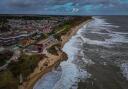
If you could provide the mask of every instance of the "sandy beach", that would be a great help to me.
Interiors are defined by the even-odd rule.
[[[24,82],[23,83],[23,84],[19,86],[19,89],[32,89],[34,85],[37,81],[39,79],[46,73],[50,71],[58,64],[62,61],[67,59],[67,57],[65,53],[60,51],[59,50],[58,55],[53,55],[49,53],[48,52],[47,58],[42,59],[39,63],[37,68],[35,68],[34,72],[30,74],[31,75],[27,77],[29,78]],[[62,41],[61,42],[61,47],[62,49],[64,45],[73,35],[77,34],[76,33],[81,27],[89,22],[89,20],[85,20],[87,21],[82,22],[76,26],[71,28],[67,33],[66,35],[61,36]],[[44,66],[45,63],[48,63],[48,66]]]

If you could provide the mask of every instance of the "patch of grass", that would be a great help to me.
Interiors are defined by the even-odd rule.
[[[29,74],[33,72],[35,68],[38,64],[38,63],[40,60],[41,55],[32,55],[30,56],[23,54],[19,60],[18,62],[11,62],[8,67],[8,69],[12,72],[14,76],[19,77],[20,74],[22,74],[24,79],[25,80]]]
[[[48,52],[54,55],[58,55],[57,51],[55,47],[60,48],[61,47],[60,44],[56,44],[47,49]]]
[[[23,54],[20,58],[18,62],[11,62],[8,67],[7,70],[1,71],[0,72],[0,80],[1,78],[0,83],[0,89],[18,89],[19,83],[20,82],[19,77],[21,73],[24,81],[25,80],[27,79],[27,78],[30,74],[30,72],[31,74],[38,65],[38,62],[46,56],[44,55],[31,55],[31,56]]]
[[[89,16],[85,16],[87,17],[74,17],[74,19],[67,21],[66,21],[62,24],[55,28],[55,30],[51,33],[54,34],[54,37],[59,40],[61,40],[61,36],[66,34],[71,28],[76,26],[85,21],[91,19],[91,17]]]
[[[31,56],[23,54],[19,60],[18,62],[11,62],[8,67],[7,70],[1,71],[0,74],[0,80],[1,78],[0,83],[0,89],[18,89],[19,83],[19,77],[21,73],[24,81],[25,80],[27,79],[27,78],[30,74],[30,72],[31,74],[38,65],[38,62],[46,56],[44,55],[31,55]]]
[[[0,89],[18,89],[18,81],[17,80],[9,70],[5,70],[5,71],[0,72]]]

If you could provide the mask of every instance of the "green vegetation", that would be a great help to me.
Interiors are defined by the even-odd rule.
[[[61,36],[66,34],[71,28],[79,24],[84,21],[89,20],[87,19],[91,19],[91,17],[89,16],[85,16],[87,17],[75,17],[74,19],[67,21],[66,21],[62,24],[55,28],[50,34],[54,34],[54,37],[59,40],[61,40]]]
[[[8,23],[8,20],[5,18],[0,18],[0,32],[4,32],[11,31],[9,30],[10,26],[10,25],[6,24]]]
[[[5,71],[0,72],[0,89],[18,89],[18,81],[17,80],[9,70],[5,70]]]
[[[44,33],[41,33],[41,37],[37,40],[40,40],[48,38],[48,35]]]
[[[23,54],[19,59],[19,61],[17,62],[11,62],[6,70],[2,71],[0,71],[0,89],[18,89],[18,87],[20,79],[20,75],[22,75],[23,80],[27,80],[29,75],[34,71],[35,67],[39,66],[38,65],[38,62],[46,56],[42,55],[27,55]],[[42,34],[42,37],[40,38],[45,38],[46,36],[46,39],[48,35],[53,35],[56,39],[61,40],[61,36],[67,33],[70,29],[70,28],[75,26],[86,20],[92,18],[90,17],[86,18],[88,17],[83,18],[79,17],[77,18],[76,16],[76,18],[67,22],[65,22],[54,29],[51,33],[47,34]],[[60,50],[61,46],[60,44],[56,44],[47,49],[49,53],[56,55],[58,55],[58,54],[57,50]],[[5,64],[6,60],[10,58],[10,56],[4,56],[0,54],[0,65],[1,65]],[[12,19],[10,18],[17,19],[21,19],[19,18],[24,19],[22,18],[27,19],[35,19],[37,20],[37,17],[30,17],[28,18],[28,16],[22,17],[24,16],[20,17],[15,17],[11,16],[13,17],[8,17],[8,19]],[[45,17],[39,17],[38,19],[42,19]],[[3,32],[3,26],[1,25],[2,27],[2,28],[0,28],[0,30],[2,30]],[[50,19],[52,18],[48,17],[46,17]],[[4,20],[6,18],[5,16]],[[58,49],[56,49],[57,47]],[[4,58],[4,62],[3,60]],[[4,24],[2,23],[1,24]]]
[[[13,53],[13,52],[6,50],[1,52],[0,53],[0,66],[3,66],[6,62],[7,61],[12,57]]]
[[[4,59],[0,60],[0,66],[4,66],[2,65],[6,64],[6,60],[2,60]]]
[[[47,49],[48,52],[54,55],[58,55],[56,48],[56,47],[59,48],[62,46],[60,44],[56,44]]]
[[[62,27],[58,29],[62,29],[57,31],[59,32],[56,32],[56,34],[54,34],[54,36],[57,40],[61,40],[61,36],[66,34],[70,29],[70,25],[65,25]]]
[[[39,33],[41,34],[38,33],[36,33],[30,37],[34,40],[40,41],[39,40],[45,39],[49,36],[48,35],[44,33]]]
[[[8,68],[13,74],[15,76],[18,78],[20,74],[22,74],[24,79],[26,79],[29,74],[32,73],[40,60],[40,55],[32,55],[30,56],[23,54],[21,58],[20,57],[19,62],[12,62],[10,63]]]
[[[10,26],[4,23],[0,23],[0,32],[4,32],[11,31],[9,30]]]
[[[20,74],[22,74],[23,80],[27,80],[27,78],[31,72],[32,73],[34,70],[36,66],[37,68],[38,62],[45,56],[43,55],[31,55],[31,56],[23,54],[19,60],[18,62],[11,62],[8,67],[7,70],[1,71],[0,72],[0,80],[1,78],[0,83],[0,89],[18,89],[19,81],[20,81],[19,78]]]
[[[48,35],[53,35],[56,39],[60,41],[61,40],[61,36],[66,34],[68,31],[68,29],[69,31],[71,26],[69,22],[64,22],[64,23],[55,28],[54,29],[52,32],[48,33]]]
[[[70,23],[66,21],[67,22],[65,22],[62,24],[55,28],[54,29],[53,31],[48,34],[48,35],[52,35],[52,34],[56,35],[64,31],[67,32],[64,30],[68,30],[69,27],[70,29]]]

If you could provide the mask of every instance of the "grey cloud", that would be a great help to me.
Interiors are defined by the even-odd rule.
[[[99,11],[99,12],[105,9],[105,10],[109,11],[107,10],[119,10],[118,14],[119,12],[120,14],[121,10],[125,10],[128,9],[128,0],[0,0],[0,13],[5,13],[3,12],[12,13],[39,13],[37,12],[42,13],[46,12],[45,13],[47,14],[53,12],[57,13],[58,12],[62,13],[63,12],[67,13],[67,14],[72,11],[73,8],[77,8],[80,10],[78,11],[83,11],[84,14],[84,10],[86,13],[86,10],[90,10],[95,9]],[[68,4],[68,3],[72,3],[73,4]],[[128,12],[127,10],[126,12]],[[113,11],[112,13],[114,13]],[[91,6],[88,6],[89,5]]]
[[[58,4],[62,5],[69,2],[73,2],[75,4],[86,4],[84,5],[89,4],[99,4],[99,3],[107,5],[110,4],[118,4],[116,5],[121,4],[121,0],[5,0],[9,2],[7,3],[12,7],[18,7],[22,8],[27,7],[36,7],[45,5],[49,6],[47,5],[58,5]]]
[[[42,5],[43,3],[44,2],[41,2],[45,0],[11,0],[13,1],[9,1],[8,4],[10,7],[17,7],[24,8],[29,7],[27,8],[32,7],[37,7]]]

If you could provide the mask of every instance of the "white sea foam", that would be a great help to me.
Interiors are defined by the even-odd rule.
[[[90,22],[86,29],[87,30],[83,30],[86,31],[84,32],[89,31],[89,33],[95,33],[101,35],[99,34],[105,35],[105,34],[109,36],[110,38],[104,40],[106,41],[94,40],[93,40],[89,38],[83,37],[81,35],[81,38],[85,43],[90,44],[99,45],[107,47],[112,47],[112,44],[123,43],[128,43],[128,39],[123,35],[127,35],[128,33],[119,32],[115,32],[109,29],[118,28],[121,26],[112,25],[111,23],[107,23],[104,19],[96,17],[97,18],[93,17],[94,19],[94,20]],[[103,30],[106,30],[108,33],[99,32]]]
[[[81,50],[80,47],[77,47],[77,43],[79,44],[83,44],[83,43],[99,45],[107,47],[112,47],[109,45],[114,44],[117,42],[128,42],[128,41],[122,34],[124,33],[114,32],[109,29],[116,28],[120,27],[119,26],[111,25],[111,24],[106,22],[104,19],[100,18],[94,18],[94,20],[90,22],[89,23],[88,25],[84,25],[84,26],[80,28],[76,35],[74,36],[64,45],[63,50],[68,56],[68,60],[63,62],[61,62],[60,66],[62,70],[60,71],[56,71],[50,72],[48,73],[39,80],[36,84],[33,89],[77,89],[77,85],[79,81],[79,79],[85,79],[91,76],[86,70],[83,70],[79,68],[80,67],[73,62],[76,60],[76,56],[79,52]],[[106,34],[108,34],[111,38],[104,41],[96,40],[92,40],[88,38],[83,37],[81,34],[83,32],[89,31],[87,30],[91,30],[91,33]],[[94,62],[89,59],[88,59],[84,56],[83,56],[82,60],[85,64],[93,64]],[[123,74],[127,77],[128,77],[128,70],[125,64],[123,64],[122,67]],[[101,30],[105,30],[109,33],[104,33],[100,32]],[[82,55],[85,55],[81,53],[79,53]]]
[[[105,20],[105,19],[97,17],[93,17],[94,20],[91,22],[90,23],[92,24],[89,24],[89,27],[92,27],[103,28],[107,26],[107,27],[118,28],[121,26],[112,25],[111,23],[107,23]]]
[[[55,85],[53,89],[70,89],[76,82],[77,84],[78,79],[77,79],[79,75],[78,76],[79,72],[76,65],[72,63],[68,62],[70,61],[64,61],[66,62],[62,62],[61,65],[62,71],[62,75],[60,79]]]
[[[84,29],[80,29],[75,36],[72,37],[69,41],[70,42],[68,42],[64,45],[63,50],[66,54],[67,52],[68,58],[68,60],[61,63],[60,65],[62,69],[62,75],[60,79],[55,85],[53,89],[68,89],[72,88],[73,89],[77,89],[77,84],[81,75],[82,78],[82,76],[86,77],[87,75],[85,74],[88,74],[87,71],[80,71],[80,70],[77,66],[77,65],[72,62],[75,61],[76,54],[77,54],[80,49],[76,47],[72,46],[78,42],[77,38],[81,35],[81,30],[82,30]],[[82,27],[85,28],[85,27],[86,26]]]
[[[124,43],[128,43],[128,39],[124,36],[119,34],[110,34],[111,38],[112,39],[106,39],[106,42],[111,43],[109,42],[114,43],[118,43],[119,42]]]
[[[77,89],[77,85],[79,81],[80,78],[85,78],[89,76],[89,73],[86,73],[88,72],[80,69],[79,68],[75,63],[74,65],[74,62],[76,58],[76,56],[79,50],[80,50],[79,47],[73,46],[76,44],[81,41],[78,40],[78,39],[81,35],[82,30],[86,28],[86,25],[84,26],[80,29],[79,30],[76,35],[71,38],[64,46],[62,50],[68,55],[68,60],[60,63],[61,71],[52,72],[48,73],[39,80],[35,85],[33,89]],[[59,78],[56,78],[57,77]]]
[[[38,81],[33,88],[34,89],[52,89],[53,86],[54,88],[55,83],[59,80],[61,73],[62,72],[57,71],[59,72],[53,71],[51,72],[50,72],[46,74],[39,80]]]
[[[124,76],[124,78],[125,76],[128,81],[128,63],[124,63],[120,65],[122,66],[121,67],[122,73]]]

